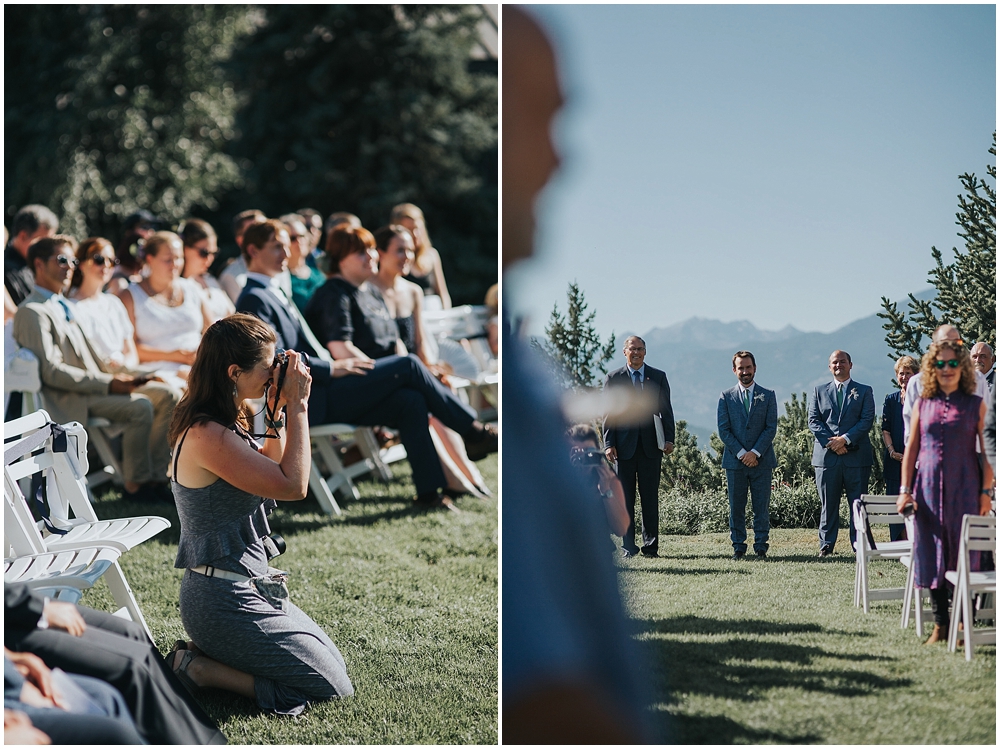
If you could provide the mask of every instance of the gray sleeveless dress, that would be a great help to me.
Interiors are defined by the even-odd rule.
[[[310,702],[354,694],[342,655],[324,631],[293,603],[284,611],[274,606],[249,582],[234,582],[185,570],[180,591],[180,611],[183,624],[192,641],[211,658],[254,676],[256,700],[260,708],[281,714],[296,715]],[[267,575],[268,565],[262,540],[270,531],[267,516],[277,502],[245,492],[220,479],[208,487],[192,489],[171,481],[181,526],[179,548],[174,567],[187,568],[208,565],[251,577]],[[183,437],[176,451],[179,456]]]

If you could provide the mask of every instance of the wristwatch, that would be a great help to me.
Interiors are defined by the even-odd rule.
[[[987,496],[992,499],[995,497],[995,489],[990,488],[988,489],[982,489],[980,493]]]

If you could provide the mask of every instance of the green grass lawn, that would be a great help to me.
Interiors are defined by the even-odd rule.
[[[467,497],[457,501],[461,514],[446,511],[418,512],[410,507],[414,491],[407,462],[394,463],[391,483],[360,482],[361,501],[342,504],[343,518],[326,517],[312,498],[298,503],[281,503],[271,517],[271,528],[284,536],[289,549],[272,564],[290,572],[291,599],[324,628],[343,654],[357,694],[351,698],[314,704],[296,719],[261,713],[249,700],[214,690],[202,691],[199,700],[233,744],[317,744],[496,743],[498,735],[498,502]],[[170,518],[173,527],[122,557],[122,565],[161,652],[167,652],[175,639],[185,637],[177,607],[182,570],[173,568],[179,534],[176,511],[163,505],[152,507],[124,503],[111,491],[94,506],[100,518],[155,513]],[[85,595],[82,603],[101,609],[114,609],[107,587],[103,582]],[[497,491],[497,457],[493,455],[477,464],[495,495]]]
[[[949,654],[945,643],[923,647],[913,628],[900,630],[901,601],[874,603],[869,614],[853,606],[854,557],[848,548],[845,528],[833,558],[818,560],[816,530],[776,530],[771,533],[770,560],[732,560],[728,534],[662,537],[659,559],[636,558],[622,561],[621,582],[626,606],[635,622],[647,669],[653,725],[660,738],[678,743],[961,744],[996,744],[996,647],[979,646],[970,664],[961,653]],[[898,562],[873,562],[873,587],[903,586],[905,569]]]

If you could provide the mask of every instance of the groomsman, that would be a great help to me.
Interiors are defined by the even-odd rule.
[[[872,388],[852,380],[850,374],[853,365],[849,353],[838,350],[831,353],[829,367],[834,381],[816,387],[809,408],[809,426],[815,438],[812,460],[821,504],[821,515],[819,531],[820,557],[831,556],[838,536],[840,498],[842,493],[846,493],[849,505],[866,491],[873,459],[873,455],[868,433],[874,424],[875,410]],[[852,513],[850,513],[850,540],[853,548],[857,537]]]
[[[746,509],[748,489],[751,496],[754,521],[754,553],[761,559],[766,558],[770,530],[769,509],[772,474],[777,462],[772,444],[776,434],[777,424],[777,405],[774,391],[763,388],[755,383],[756,364],[753,354],[748,351],[738,351],[733,358],[733,371],[738,381],[736,386],[722,393],[718,405],[718,433],[724,444],[722,466],[726,470],[730,515],[730,528],[735,560],[743,558],[747,552],[746,535]]]
[[[631,557],[640,551],[635,542],[635,499],[637,487],[640,498],[643,542],[641,549],[643,556],[658,557],[658,494],[662,457],[673,451],[675,435],[675,425],[670,399],[670,388],[665,373],[644,363],[646,350],[644,341],[636,335],[626,339],[623,351],[628,365],[610,373],[605,380],[604,388],[615,387],[633,388],[643,392],[651,405],[639,424],[613,424],[606,418],[604,428],[605,454],[609,460],[618,463],[618,475],[625,493],[626,507],[629,514],[629,525],[623,540],[622,552],[625,557]],[[661,420],[664,445],[659,447],[654,419],[657,415]]]

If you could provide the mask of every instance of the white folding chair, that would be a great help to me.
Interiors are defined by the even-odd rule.
[[[882,542],[873,545],[869,537],[869,530],[872,525],[904,525],[904,518],[896,511],[896,496],[862,495],[860,499],[854,501],[852,509],[857,535],[856,568],[854,598],[854,605],[862,607],[865,613],[869,612],[870,602],[905,598],[905,588],[886,588],[872,589],[869,584],[869,564],[872,559],[898,560],[911,553],[912,545],[911,540]]]
[[[996,517],[965,515],[963,519],[957,570],[945,572],[946,579],[954,585],[953,608],[948,644],[949,653],[956,651],[960,623],[964,626],[965,660],[972,660],[974,644],[996,644],[996,627],[974,628],[976,619],[995,619],[995,610],[985,610],[975,611],[973,605],[973,593],[996,593],[996,570],[979,572],[971,571],[970,551],[988,551],[996,553]]]
[[[476,409],[481,420],[490,421],[496,417],[498,375],[496,371],[496,361],[488,345],[485,327],[490,312],[483,306],[464,305],[447,310],[425,311],[422,319],[427,333],[438,342],[441,358],[452,364],[456,374],[450,378],[462,398]],[[464,341],[468,349],[460,347],[458,341]]]
[[[923,623],[932,621],[932,612],[924,607],[924,599],[929,597],[929,591],[915,587],[915,572],[912,553],[902,556],[899,561],[907,568],[907,577],[904,592],[901,628],[908,629],[911,612],[914,618],[917,637],[923,637]],[[912,540],[915,533],[915,522],[912,515],[905,518],[907,537]]]
[[[90,502],[83,478],[85,472],[87,432],[75,422],[64,427],[67,431],[67,448],[59,453],[53,449],[52,426],[46,411],[39,411],[26,417],[5,423],[5,440],[14,439],[5,443],[5,497],[14,516],[22,520],[14,529],[26,535],[19,548],[13,548],[16,556],[46,552],[72,551],[94,547],[112,549],[121,554],[170,527],[169,520],[155,515],[102,521],[98,519]],[[148,631],[140,609],[116,558],[104,575],[115,601],[127,610],[132,620],[142,624]],[[17,483],[18,479],[36,475],[44,485],[48,516],[37,524],[33,522],[29,505]],[[29,445],[36,444],[40,438],[44,440],[28,454],[17,456]]]

